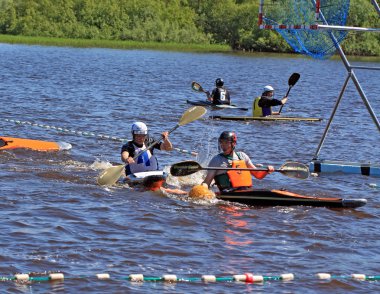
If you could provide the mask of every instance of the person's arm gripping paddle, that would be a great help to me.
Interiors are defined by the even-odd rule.
[[[257,169],[257,171],[253,170],[250,171],[251,175],[252,175],[256,178],[260,180],[264,178],[269,174],[273,173],[275,170],[273,166],[269,165],[267,166],[267,170],[263,171],[262,168],[258,168],[252,164],[248,164],[247,166],[248,168]]]
[[[164,132],[161,134],[163,139],[161,146],[160,144],[160,150],[169,151],[173,150],[173,147],[171,141],[169,139],[169,132]]]

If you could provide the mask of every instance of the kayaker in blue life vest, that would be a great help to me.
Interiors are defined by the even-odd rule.
[[[128,175],[133,173],[151,171],[159,169],[157,158],[153,154],[153,150],[155,149],[168,151],[172,150],[172,144],[169,139],[169,132],[164,132],[160,135],[162,135],[163,141],[154,145],[151,149],[141,154],[138,158],[134,160],[134,156],[147,148],[147,147],[154,142],[154,138],[149,138],[148,133],[148,129],[146,125],[142,122],[136,122],[132,124],[131,131],[133,139],[122,146],[121,153],[121,160],[127,164],[125,168],[125,174]]]
[[[274,171],[274,166],[268,166],[268,171],[261,171],[217,170],[209,170],[202,184],[210,187],[213,180],[214,180],[220,191],[238,190],[252,187],[252,179],[251,175],[258,179],[263,179],[268,174]],[[210,167],[243,168],[256,168],[252,163],[248,155],[244,152],[234,151],[237,143],[237,137],[234,131],[223,131],[218,139],[219,147],[222,152],[212,158],[208,166]]]
[[[279,113],[277,112],[273,112],[271,108],[274,106],[284,105],[287,101],[288,97],[284,97],[280,100],[272,98],[274,97],[274,89],[272,86],[268,85],[266,87],[265,85],[263,92],[261,96],[255,98],[253,102],[253,114],[252,112],[253,117],[263,117],[271,115],[279,115]]]
[[[210,95],[209,91],[206,92],[207,98],[211,102],[216,105],[221,105],[225,104],[230,105],[231,103],[230,94],[228,90],[224,86],[224,82],[222,78],[217,78],[215,82],[216,89],[215,87]]]

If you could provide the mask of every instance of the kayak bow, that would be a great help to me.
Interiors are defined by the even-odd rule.
[[[54,142],[35,140],[19,138],[7,137],[0,137],[0,150],[17,149],[29,149],[37,151],[55,151],[68,150],[72,148],[71,144],[64,142]]]

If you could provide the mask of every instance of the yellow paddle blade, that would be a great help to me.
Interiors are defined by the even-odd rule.
[[[199,92],[205,92],[204,90],[200,84],[194,81],[193,81],[191,85],[193,90]]]
[[[182,126],[194,121],[198,119],[204,115],[207,111],[204,107],[200,106],[194,106],[190,108],[182,115],[182,116],[178,124],[178,126]]]
[[[122,174],[122,173],[124,170],[125,165],[119,165],[117,166],[113,166],[103,171],[99,176],[97,180],[97,183],[100,185],[112,185],[116,183]]]

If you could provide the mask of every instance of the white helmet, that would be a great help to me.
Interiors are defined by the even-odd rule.
[[[132,135],[137,134],[141,134],[146,135],[148,133],[148,129],[146,125],[142,122],[134,122],[131,128]]]
[[[274,91],[274,88],[272,86],[268,85],[264,87],[264,92],[263,90],[264,94],[266,92]]]

